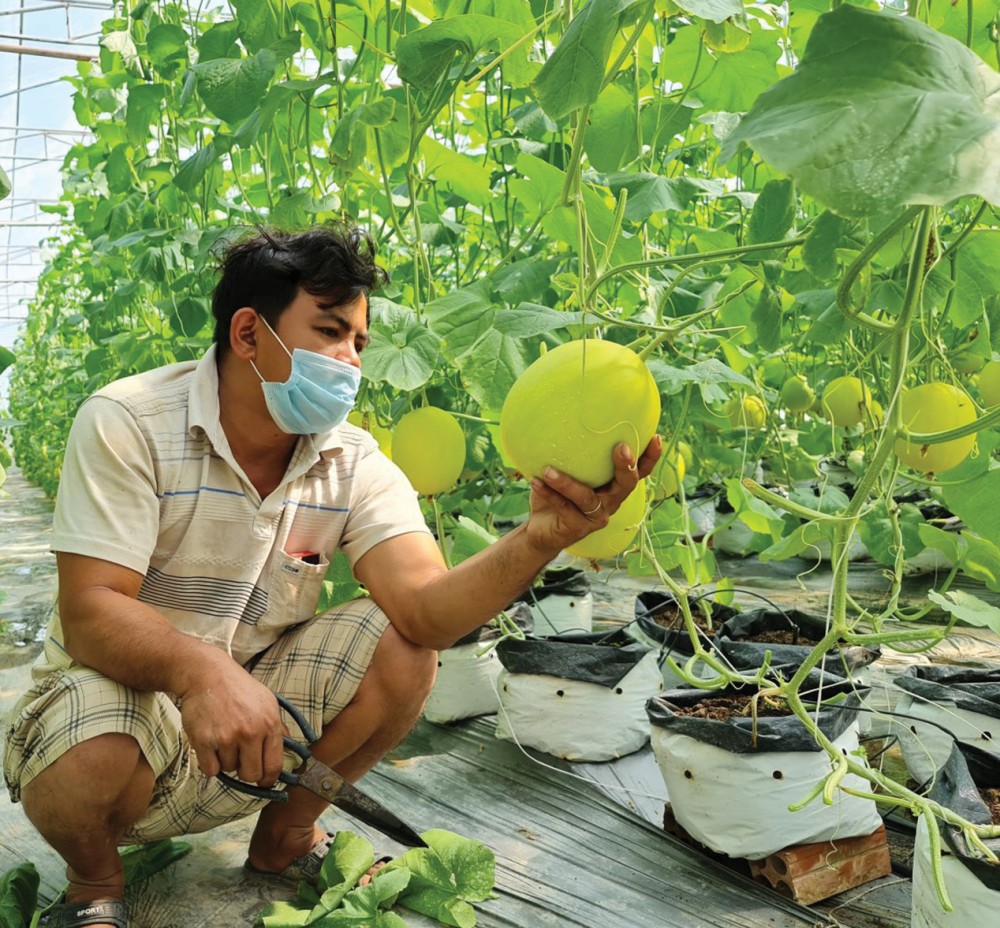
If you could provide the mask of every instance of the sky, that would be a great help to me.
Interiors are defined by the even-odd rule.
[[[68,147],[84,136],[72,113],[72,86],[62,78],[76,73],[76,61],[23,55],[0,51],[0,164],[13,182],[11,196],[0,202],[0,346],[12,348],[27,311],[25,301],[31,297],[45,257],[39,243],[50,233],[52,216],[38,211],[39,202],[57,202],[61,191],[59,168]],[[111,14],[111,0],[0,0],[0,46],[23,45],[35,48],[96,52],[101,22]],[[4,400],[7,374],[0,376],[0,405]]]

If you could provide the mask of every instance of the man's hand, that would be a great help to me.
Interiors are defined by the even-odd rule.
[[[266,787],[272,786],[283,768],[283,737],[287,731],[281,719],[278,703],[273,693],[224,654],[229,666],[221,665],[211,677],[191,687],[181,698],[182,725],[196,754],[200,768],[207,776],[214,776],[220,772],[235,773],[240,780]]]
[[[530,541],[540,550],[557,553],[606,525],[609,519],[641,480],[651,473],[662,452],[662,439],[658,435],[653,437],[636,463],[627,444],[621,443],[614,450],[615,476],[609,483],[595,490],[552,468],[547,468],[541,477],[532,478],[531,511],[526,527]]]

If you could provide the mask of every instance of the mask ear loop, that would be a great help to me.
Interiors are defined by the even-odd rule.
[[[259,319],[261,320],[278,343],[290,358],[294,358],[292,354],[287,348],[263,315],[259,313],[257,313]],[[255,364],[253,359],[250,359],[250,363],[260,379],[261,383],[265,383],[267,382],[260,373]]]

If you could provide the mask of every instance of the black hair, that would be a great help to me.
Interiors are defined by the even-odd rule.
[[[370,235],[349,221],[322,225],[303,232],[291,233],[257,227],[256,233],[229,246],[222,257],[221,277],[212,295],[212,309],[215,320],[214,340],[220,352],[228,351],[232,316],[242,307],[251,306],[275,329],[280,316],[301,290],[339,306],[347,305],[388,283],[389,274],[375,263],[376,248]]]

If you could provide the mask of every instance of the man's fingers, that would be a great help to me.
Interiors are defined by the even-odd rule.
[[[195,751],[199,768],[207,777],[216,776],[221,770],[217,755],[214,750],[204,747],[195,747]]]
[[[550,503],[570,512],[575,509],[594,525],[601,526],[606,523],[607,515],[603,501],[603,495],[569,476],[548,466],[543,473],[544,483],[536,479],[531,482],[536,489],[543,493]]]
[[[268,787],[273,786],[282,770],[284,755],[283,735],[279,732],[268,736],[264,743],[263,758],[263,777],[258,781],[258,785]]]
[[[640,479],[644,478],[650,474],[654,468],[662,453],[662,438],[658,435],[654,435],[644,450],[638,462],[638,475]]]

